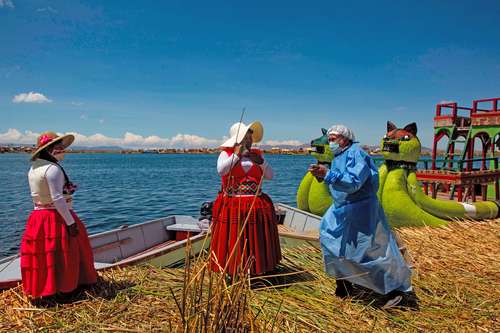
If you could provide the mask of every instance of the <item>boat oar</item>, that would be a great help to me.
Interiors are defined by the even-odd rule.
[[[234,150],[231,156],[230,169],[227,179],[227,183],[222,186],[222,207],[225,207],[225,204],[227,200],[226,195],[228,193],[228,189],[229,187],[232,183],[232,173],[234,165],[234,159],[235,155]],[[236,139],[238,138],[244,116],[247,107],[243,107],[240,117],[239,121],[236,135]],[[218,262],[218,258],[214,258],[216,259],[216,263],[219,268],[221,268]],[[229,235],[231,232],[231,223],[229,223]]]

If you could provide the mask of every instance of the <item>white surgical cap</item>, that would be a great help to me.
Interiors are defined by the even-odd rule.
[[[350,129],[343,125],[332,125],[328,130],[328,135],[333,134],[341,135],[351,141],[355,141],[355,137],[354,132]]]

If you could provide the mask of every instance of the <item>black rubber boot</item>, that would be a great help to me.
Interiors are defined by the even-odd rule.
[[[398,308],[413,310],[419,310],[418,299],[414,291],[407,292],[397,291],[393,291],[384,296],[385,304],[381,307],[383,308],[400,307]]]
[[[419,309],[418,298],[414,291],[409,291],[411,292],[407,292],[403,293],[403,299],[399,306],[401,306],[407,309],[413,310],[417,310]]]
[[[336,296],[342,298],[346,298],[352,296],[353,292],[353,284],[346,280],[341,280],[337,279],[336,282],[337,285],[335,293]]]

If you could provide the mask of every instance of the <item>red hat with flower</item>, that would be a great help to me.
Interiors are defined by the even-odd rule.
[[[69,146],[73,143],[74,139],[74,135],[70,134],[63,135],[59,135],[54,132],[48,131],[41,134],[40,135],[37,140],[37,144],[33,153],[32,154],[31,160],[35,160],[43,149],[45,149],[57,143],[61,143],[65,148]]]

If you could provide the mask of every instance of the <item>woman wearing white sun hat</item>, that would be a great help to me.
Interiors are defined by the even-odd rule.
[[[249,268],[252,275],[260,275],[273,270],[281,259],[281,255],[277,225],[277,220],[272,200],[260,190],[263,179],[272,179],[273,173],[271,166],[265,161],[261,151],[252,147],[252,143],[261,142],[263,135],[263,128],[261,123],[257,121],[247,125],[240,123],[233,124],[230,130],[230,137],[220,146],[223,150],[218,157],[217,170],[222,179],[222,188],[214,204],[211,247],[212,259],[212,270],[217,271],[226,269],[227,274],[236,274],[238,266],[244,266],[250,260],[251,264]]]

